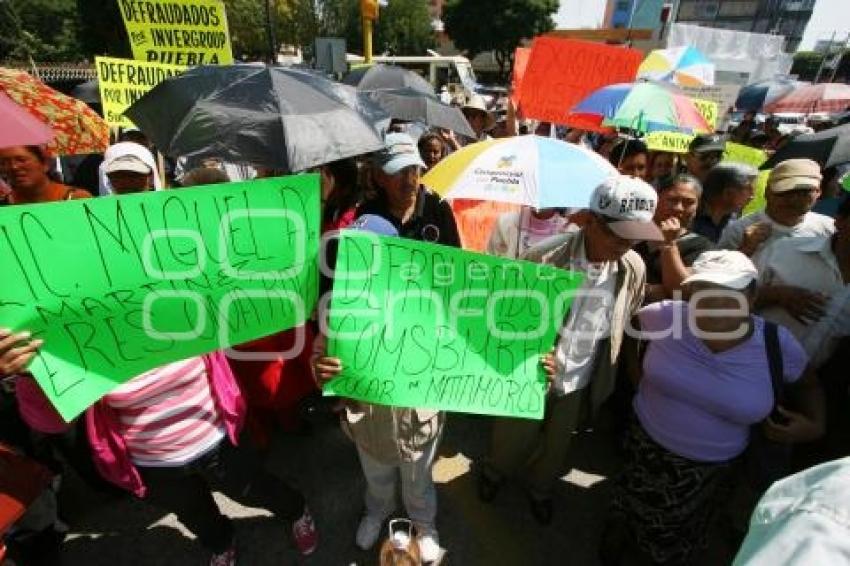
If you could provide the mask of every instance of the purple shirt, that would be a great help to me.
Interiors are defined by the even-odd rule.
[[[638,312],[642,330],[657,332],[672,329],[666,336],[652,340],[643,362],[643,376],[634,400],[634,409],[643,428],[659,444],[674,453],[694,461],[717,462],[730,460],[742,453],[748,444],[750,426],[765,419],[773,408],[773,396],[763,331],[764,319],[754,316],[755,330],[748,340],[724,352],[714,353],[691,332],[687,303],[680,301],[663,301],[646,306]],[[785,383],[791,383],[800,378],[807,364],[807,356],[801,345],[787,329],[779,327],[779,342],[782,351]]]

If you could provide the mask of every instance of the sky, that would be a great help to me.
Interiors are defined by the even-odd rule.
[[[850,31],[850,18],[847,14],[848,0],[817,0],[814,11],[803,38],[800,49],[805,50],[811,50],[818,39],[829,39],[835,30],[837,39],[845,39]],[[561,0],[560,10],[555,17],[557,28],[594,28],[600,26],[603,19],[606,0]],[[843,3],[844,11],[840,10]]]

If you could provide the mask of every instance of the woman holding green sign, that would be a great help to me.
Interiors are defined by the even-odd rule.
[[[443,555],[436,528],[437,498],[431,475],[431,468],[444,427],[445,415],[438,410],[391,407],[349,400],[341,416],[342,427],[355,443],[367,485],[365,500],[366,511],[359,524],[355,538],[357,546],[365,550],[375,546],[382,531],[383,524],[395,507],[396,484],[400,478],[403,502],[408,515],[415,525],[423,564],[433,563]],[[406,134],[393,133],[386,136],[386,148],[375,155],[372,172],[377,191],[375,197],[360,207],[360,215],[353,227],[387,236],[396,236],[460,247],[459,237],[451,207],[419,183],[420,175],[425,166],[412,139]],[[326,355],[326,338],[320,334],[314,347],[313,370],[319,386],[323,385],[344,371],[341,360]]]

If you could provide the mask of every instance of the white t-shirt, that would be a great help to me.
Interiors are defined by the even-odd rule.
[[[760,211],[729,223],[723,231],[717,246],[723,249],[738,250],[741,244],[744,232],[747,227],[760,222],[767,222],[771,227],[770,237],[758,247],[751,259],[756,262],[760,254],[774,241],[787,237],[804,237],[831,236],[835,230],[833,218],[813,212],[808,212],[800,223],[792,227],[781,225],[772,220],[765,211]]]
[[[586,278],[580,292],[576,294],[565,323],[561,330],[561,337],[556,347],[555,356],[561,372],[557,375],[552,391],[557,395],[565,395],[586,387],[591,379],[599,342],[610,335],[611,319],[614,306],[618,266],[617,262],[589,263],[582,249],[580,256],[574,259],[569,269],[583,272]]]
[[[824,315],[819,321],[808,324],[802,323],[779,306],[772,306],[761,310],[759,314],[765,318],[788,328],[803,345],[815,366],[822,364],[833,352],[840,337],[850,334],[850,284],[845,284],[837,259],[832,250],[832,239],[828,237],[814,238],[792,238],[777,241],[762,253],[758,263],[760,285],[786,285],[803,288],[829,297]]]

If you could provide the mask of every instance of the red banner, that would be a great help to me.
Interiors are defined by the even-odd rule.
[[[522,80],[525,73],[531,52],[530,48],[517,47],[515,51],[512,73],[512,86],[511,99],[515,108],[519,108],[519,98],[521,90]]]
[[[534,40],[528,64],[522,79],[519,100],[525,117],[561,124],[572,107],[593,91],[610,84],[634,81],[638,67],[644,55],[636,49],[583,41],[550,37],[539,37]]]
[[[519,210],[519,205],[490,201],[485,201],[462,199],[457,199],[450,201],[461,238],[463,249],[480,252],[485,252],[494,225],[499,216],[504,213]]]

